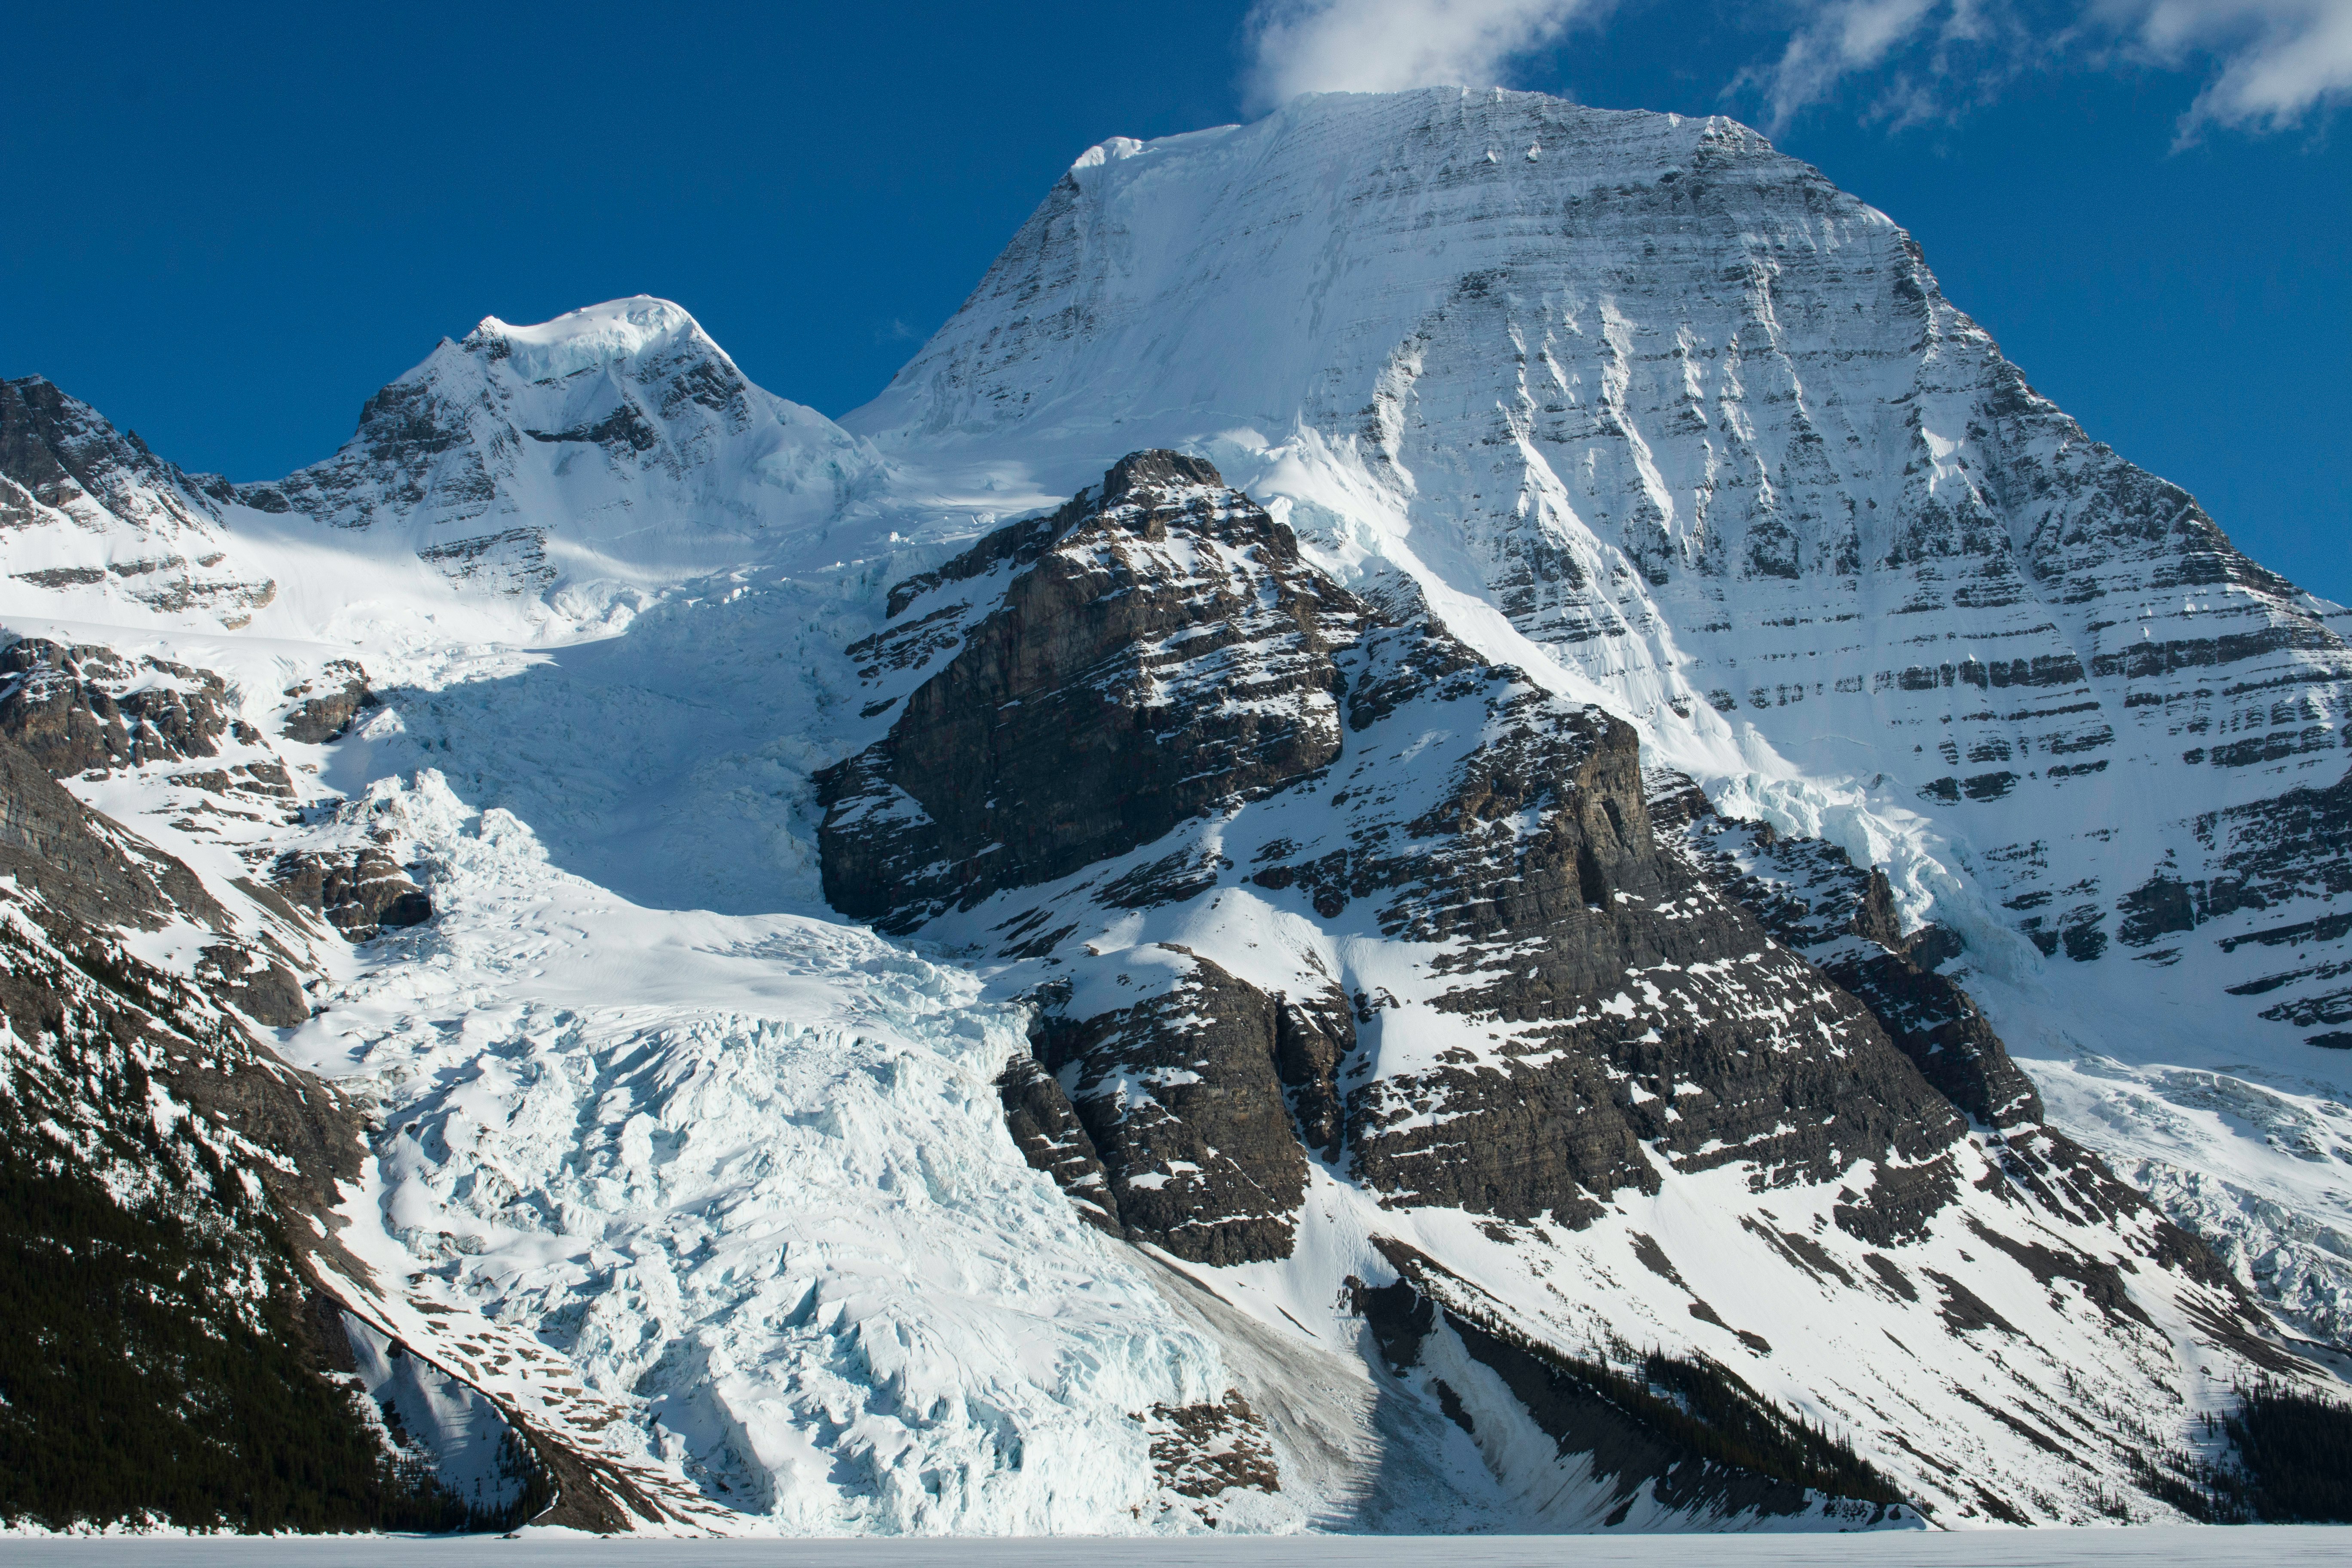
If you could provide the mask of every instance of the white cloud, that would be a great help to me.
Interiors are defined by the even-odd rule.
[[[1801,20],[1776,62],[1743,74],[1738,85],[1760,91],[1769,126],[1779,131],[1803,109],[1830,99],[1848,78],[1874,74],[1887,79],[1874,108],[1877,117],[1903,120],[1951,111],[2028,68],[2149,62],[2205,76],[2206,84],[2183,119],[2184,135],[2206,124],[2279,131],[2352,99],[2352,0],[2079,0],[2080,9],[2040,7],[2032,15],[2001,0],[1799,0]]]
[[[1500,84],[1510,59],[1557,41],[1571,23],[1602,15],[1609,0],[1259,0],[1245,24],[1254,60],[1246,87],[1258,107],[1279,104],[1302,92],[1334,90],[1393,90],[1428,85],[1484,87]]]
[[[2029,70],[2154,65],[2200,75],[2204,84],[2181,121],[2184,138],[2209,125],[2276,132],[2352,100],[2352,0],[1785,0],[1791,26],[1777,58],[1740,73],[1731,96],[1760,104],[1762,121],[1777,132],[1801,111],[1867,81],[1870,119],[1894,124],[1952,115]],[[1616,0],[1258,0],[1245,23],[1252,60],[1245,89],[1256,108],[1272,106],[1307,90],[1391,90],[1423,85],[1494,86],[1516,59],[1557,44],[1573,25],[1604,20]],[[1691,11],[1695,26],[1717,26],[1721,15],[1699,0],[1668,0]]]
[[[2315,111],[2352,101],[2352,0],[2109,0],[2102,6],[2148,55],[2168,65],[2180,65],[2204,55],[2220,66],[2186,117],[2186,130],[2208,123],[2279,131],[2300,122]]]
[[[1913,43],[1942,0],[1830,0],[1791,36],[1776,65],[1746,74],[1744,80],[1759,80],[1764,89],[1767,126],[1777,133],[1803,108],[1829,98],[1843,77],[1879,68],[1894,52]]]

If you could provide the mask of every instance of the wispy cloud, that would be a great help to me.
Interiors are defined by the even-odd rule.
[[[2202,55],[2216,61],[2219,68],[2187,115],[2184,129],[2191,132],[2203,124],[2280,130],[2300,123],[2315,111],[2352,101],[2352,0],[2112,0],[2101,8],[2114,12],[2147,55],[2167,65],[2179,65]]]
[[[1761,94],[1767,128],[1778,133],[1803,109],[1832,98],[1850,77],[1876,73],[1882,79],[1873,115],[1902,123],[1930,115],[1938,90],[1948,91],[1967,76],[1951,58],[1953,47],[1979,43],[1990,29],[1974,0],[1814,0],[1775,61],[1749,68],[1734,82],[1734,90],[1752,88]],[[1931,42],[1937,56],[1915,68],[1911,58]],[[1928,81],[1918,79],[1923,68]]]
[[[2081,0],[2077,5],[2028,9],[1999,0],[1800,0],[1799,22],[1777,59],[1744,72],[1736,86],[1758,92],[1768,126],[1778,131],[1802,110],[1843,90],[1850,78],[1876,78],[1872,113],[1895,121],[1949,115],[2028,68],[2102,68],[2152,64],[2203,76],[2205,84],[2181,120],[2184,139],[2209,125],[2273,131],[2289,128],[2352,99],[2352,0]]]
[[[2203,85],[2181,119],[2184,139],[2210,125],[2265,132],[2292,128],[2352,100],[2352,0],[1788,0],[1786,41],[1729,84],[1730,97],[1755,106],[1767,126],[1779,131],[1807,109],[1863,89],[1869,118],[1895,125],[1949,116],[1995,93],[2023,70],[2126,68],[2153,65],[2201,76]],[[1245,90],[1259,108],[1314,90],[1390,90],[1423,85],[1490,86],[1513,79],[1515,65],[1559,42],[1574,26],[1605,23],[1615,0],[1259,0],[1245,26],[1251,52]]]
[[[1253,57],[1247,89],[1257,107],[1276,105],[1304,92],[1339,90],[1383,91],[1433,85],[1484,87],[1503,83],[1512,60],[1558,41],[1573,24],[1604,15],[1611,0],[1260,0],[1245,23]]]

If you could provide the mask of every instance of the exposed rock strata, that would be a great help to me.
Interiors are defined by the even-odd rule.
[[[1048,1023],[1039,1046],[1041,1064],[1066,1084],[1076,1114],[1099,1153],[1118,1215],[1129,1233],[1191,1260],[1219,1265],[1288,1256],[1295,1211],[1302,1198],[1307,1164],[1292,1126],[1276,1066],[1276,1008],[1273,999],[1204,959],[1178,949],[1156,948],[1125,953],[1105,990],[1132,985],[1144,994],[1129,1005]]]
[[[1936,970],[1939,956],[1948,956],[1953,939],[1934,927],[1904,933],[1883,871],[1855,868],[1844,850],[1818,839],[1783,838],[1767,825],[1732,820],[1715,815],[1696,791],[1682,786],[1660,802],[1664,830],[1680,823],[1712,880],[1758,914],[1776,940],[1801,954],[1863,1003],[1931,1084],[1962,1110],[1990,1127],[2039,1123],[2045,1118],[2039,1095],[1966,991]]]
[[[1207,464],[1174,453],[1130,456],[1041,528],[1016,523],[942,568],[935,579],[959,583],[1020,559],[1042,534],[1055,542],[1007,585],[1002,605],[963,633],[957,655],[908,698],[886,742],[824,779],[825,896],[838,909],[898,931],[949,907],[968,908],[998,889],[1049,880],[1150,841],[1213,802],[1278,787],[1327,764],[1339,752],[1338,675],[1330,650],[1355,640],[1364,608],[1298,561],[1295,539],[1260,509],[1223,489]]]
[[[16,580],[47,590],[100,590],[163,615],[205,608],[234,629],[275,598],[277,584],[264,574],[241,573],[217,524],[233,491],[219,477],[189,475],[152,453],[134,432],[119,432],[94,410],[37,376],[0,382],[0,529],[26,531],[42,542],[37,555],[52,563],[14,573]]]
[[[370,941],[387,929],[415,926],[429,921],[434,913],[430,897],[378,842],[350,848],[289,851],[279,857],[271,870],[271,884],[294,904],[323,915],[342,935],[354,942]]]

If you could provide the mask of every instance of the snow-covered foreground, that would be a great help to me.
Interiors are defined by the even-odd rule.
[[[2340,1563],[2347,1542],[2344,1531],[2321,1527],[2247,1527],[2232,1529],[2151,1528],[2102,1531],[1716,1537],[1627,1536],[1556,1537],[1199,1537],[1119,1542],[1115,1549],[1125,1561],[1164,1568],[1543,1568],[1568,1562],[1601,1568],[2100,1568],[2108,1564],[2195,1564],[2201,1568],[2292,1568]],[[562,1531],[530,1531],[520,1539],[195,1540],[180,1538],[116,1538],[0,1542],[0,1560],[31,1568],[274,1568],[278,1564],[331,1563],[362,1568],[528,1568],[587,1561],[617,1568],[740,1568],[782,1563],[866,1568],[1097,1563],[1109,1543],[1095,1538],[929,1541],[839,1539],[790,1542],[590,1540]]]
[[[445,911],[432,925],[395,938],[281,1049],[292,1059],[374,1095],[394,1116],[371,1192],[348,1205],[347,1242],[389,1287],[373,1304],[397,1330],[496,1392],[524,1399],[544,1385],[532,1337],[619,1411],[569,1414],[609,1449],[664,1469],[678,1467],[713,1500],[796,1531],[1046,1531],[1093,1527],[1148,1500],[1148,1436],[1127,1412],[1215,1399],[1224,1390],[1213,1348],[1169,1317],[1151,1283],[1097,1237],[1005,1140],[992,1079],[1022,1041],[1017,1014],[982,1003],[977,982],[841,925],[792,917],[646,911],[549,866],[530,828],[502,810],[474,814],[431,772],[375,789],[370,818],[433,862]]]

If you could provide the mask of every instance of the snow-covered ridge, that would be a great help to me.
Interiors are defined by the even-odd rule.
[[[669,301],[641,296],[576,310],[538,325],[511,325],[494,316],[484,318],[467,340],[469,344],[504,343],[517,375],[532,382],[558,381],[579,372],[657,352],[677,350],[683,339],[688,350],[732,369],[732,364],[688,312]]]

